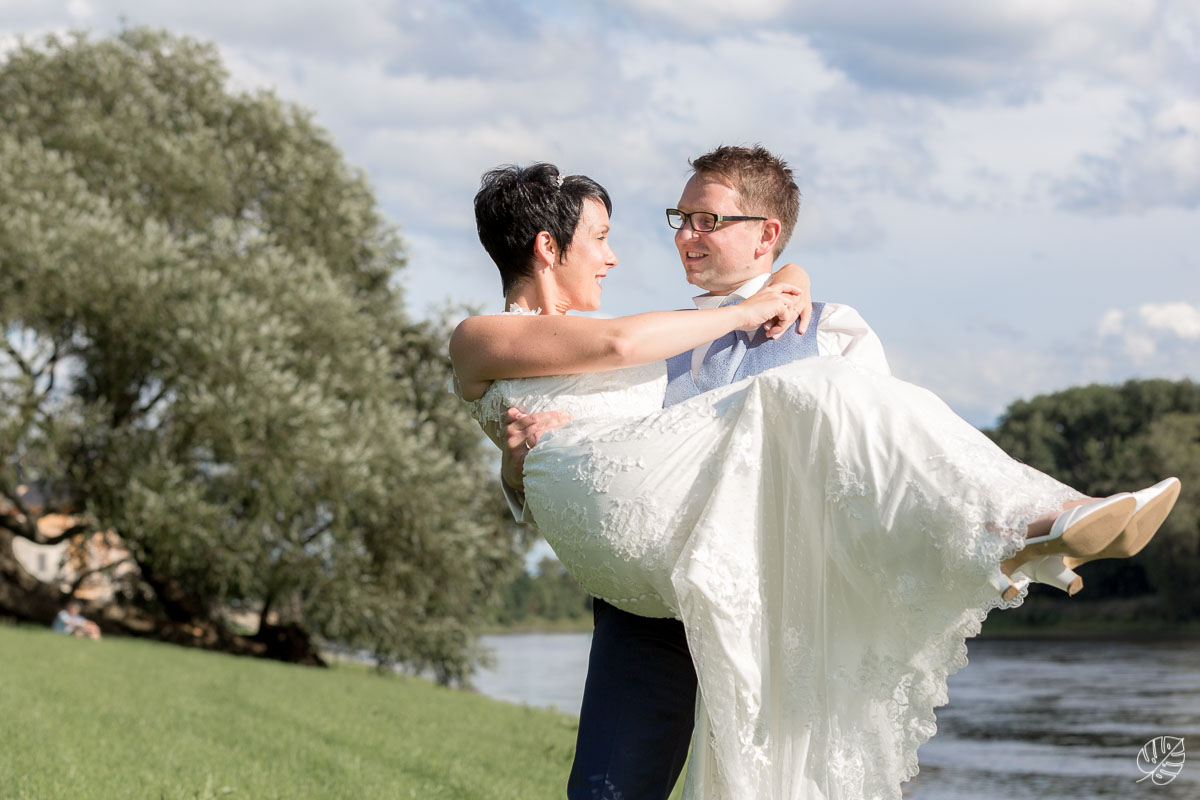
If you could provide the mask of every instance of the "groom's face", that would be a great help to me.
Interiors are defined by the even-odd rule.
[[[722,222],[711,232],[696,232],[687,221],[675,234],[674,240],[686,273],[688,282],[713,294],[723,295],[770,268],[770,262],[762,263],[754,257],[763,233],[762,221],[744,220]],[[684,213],[703,212],[735,216],[749,215],[741,208],[737,190],[713,177],[695,173],[686,184],[677,206]]]

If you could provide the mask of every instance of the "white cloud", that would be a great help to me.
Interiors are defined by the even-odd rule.
[[[1200,338],[1200,306],[1181,301],[1147,302],[1137,306],[1135,313],[1128,315],[1120,309],[1110,309],[1102,315],[1096,329],[1099,337],[1098,347],[1110,349],[1114,348],[1128,359],[1127,368],[1146,370],[1169,369],[1169,359],[1180,359],[1183,365],[1200,364],[1200,354],[1184,343]]]
[[[1194,61],[1200,61],[1200,8],[1195,5],[1175,4],[1165,9],[1163,17],[1163,31],[1165,40],[1173,47],[1177,48],[1182,56]]]
[[[896,376],[928,387],[971,423],[981,427],[991,426],[1012,401],[1092,383],[1113,384],[1133,379],[1164,378],[1173,380],[1194,379],[1200,374],[1200,354],[1195,347],[1174,347],[1162,338],[1134,331],[1118,339],[1097,339],[1081,336],[1035,342],[1030,345],[996,340],[989,344],[976,341],[965,344],[948,342],[938,349],[901,347],[889,348],[889,358]]]
[[[1110,309],[1104,313],[1098,326],[1098,332],[1100,336],[1105,337],[1117,336],[1123,331],[1124,325],[1124,313],[1118,309]]]
[[[886,237],[886,231],[871,209],[861,207],[852,211],[848,216],[823,213],[820,207],[814,208],[810,206],[804,209],[798,221],[792,240],[798,248],[806,252],[857,251],[868,250],[881,244]]]
[[[992,93],[1012,99],[1030,96],[1048,73],[1065,67],[1108,72],[1145,70],[1146,55],[1160,35],[1160,4],[1150,0],[1065,0],[951,4],[940,0],[914,0],[900,4],[875,0],[846,0],[837,4],[816,0],[788,3],[756,2],[744,16],[741,4],[716,4],[697,13],[681,13],[678,5],[656,0],[625,0],[620,4],[664,37],[693,38],[699,35],[716,38],[761,27],[807,36],[827,60],[859,84],[887,91],[955,97]],[[1167,3],[1167,10],[1187,4],[1184,0]]]
[[[1200,100],[1169,97],[1134,106],[1129,112],[1137,121],[1138,132],[1125,138],[1106,154],[1089,153],[1078,157],[1075,174],[1062,180],[1055,189],[1066,208],[1109,213],[1124,211],[1142,211],[1154,207],[1175,205],[1191,209],[1200,206]]]
[[[740,0],[736,4],[722,0],[692,0],[684,8],[673,0],[618,0],[618,5],[623,5],[638,14],[674,21],[687,30],[712,32],[730,24],[741,25],[771,23],[778,20],[787,7],[787,0]]]
[[[1137,311],[1144,324],[1156,331],[1170,334],[1181,339],[1191,340],[1200,339],[1200,307],[1184,302],[1142,304]]]
[[[1123,352],[1135,363],[1142,363],[1147,361],[1157,353],[1157,346],[1154,338],[1145,334],[1136,332],[1129,332],[1124,335]]]
[[[92,4],[86,0],[70,0],[67,4],[67,12],[73,23],[79,25],[84,25],[91,21],[94,11]]]

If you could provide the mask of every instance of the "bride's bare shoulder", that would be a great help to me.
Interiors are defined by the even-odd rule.
[[[496,361],[502,359],[507,351],[519,347],[523,334],[522,328],[527,327],[532,315],[507,313],[469,316],[457,325],[451,335],[449,343],[449,353],[460,395],[465,400],[472,401],[482,396],[497,375],[491,374]]]
[[[511,335],[522,326],[521,320],[529,320],[528,316],[505,313],[468,316],[456,326],[451,336],[450,343],[451,355],[453,359],[456,349],[479,347],[479,343],[491,340],[498,336]]]
[[[594,321],[587,318],[557,314],[543,314],[538,311],[511,310],[503,313],[479,315],[466,318],[459,323],[451,337],[452,354],[456,346],[473,348],[502,339],[526,334],[539,335],[547,331],[571,331],[586,327]]]

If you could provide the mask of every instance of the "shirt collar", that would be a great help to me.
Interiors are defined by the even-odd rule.
[[[764,286],[771,276],[769,272],[755,276],[738,287],[729,294],[747,299]],[[693,302],[698,309],[709,309],[719,307],[725,300],[727,296],[719,296],[708,294],[703,294],[693,298]]]

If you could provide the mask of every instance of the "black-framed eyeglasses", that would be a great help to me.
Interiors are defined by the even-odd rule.
[[[695,232],[712,232],[716,227],[718,223],[730,221],[765,220],[769,218],[760,216],[745,216],[723,215],[707,212],[683,212],[677,209],[666,209],[666,214],[669,226],[673,229],[682,229],[685,222],[689,223]]]

